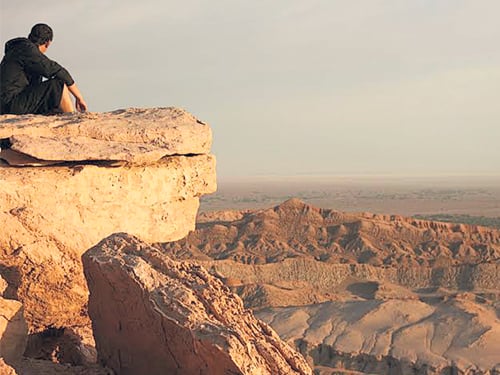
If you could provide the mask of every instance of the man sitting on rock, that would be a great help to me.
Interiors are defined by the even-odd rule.
[[[87,106],[77,86],[68,71],[56,62],[49,59],[45,54],[53,39],[53,31],[47,24],[36,24],[31,30],[28,38],[16,38],[7,42],[5,46],[5,55],[0,64],[0,114],[52,114],[62,112],[74,112],[75,108],[70,97],[70,93],[76,98],[76,110],[81,111],[87,111]],[[47,79],[42,81],[42,77]]]

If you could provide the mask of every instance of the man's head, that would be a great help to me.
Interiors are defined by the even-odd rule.
[[[45,52],[53,38],[53,33],[52,29],[48,25],[40,23],[33,26],[30,33],[28,37],[35,45],[37,45],[42,52]]]

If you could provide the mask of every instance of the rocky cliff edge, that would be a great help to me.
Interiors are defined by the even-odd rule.
[[[214,156],[210,154],[211,140],[211,128],[183,110],[175,108],[155,108],[151,109],[128,109],[105,113],[89,113],[53,116],[0,116],[0,239],[0,272],[9,284],[5,296],[22,302],[30,332],[39,332],[51,327],[71,327],[76,330],[89,325],[86,307],[88,295],[80,258],[83,252],[105,237],[116,232],[128,232],[146,241],[169,241],[184,237],[194,226],[200,196],[216,191]]]

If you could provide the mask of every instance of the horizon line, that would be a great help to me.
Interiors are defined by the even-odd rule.
[[[419,174],[389,173],[322,173],[302,174],[259,174],[237,175],[224,175],[226,174],[217,175],[218,180],[258,179],[272,179],[317,178],[415,178],[419,179],[454,178],[489,178],[496,179],[500,178],[500,173],[439,173]]]

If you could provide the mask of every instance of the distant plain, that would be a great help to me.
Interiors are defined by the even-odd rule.
[[[434,220],[462,222],[500,227],[500,175],[498,176],[440,176],[422,177],[382,176],[309,176],[236,178],[232,179],[220,179],[217,193],[202,197],[200,211],[237,210],[266,208],[276,205],[290,198],[295,197],[315,206],[349,212],[367,212],[385,214],[396,214]]]

